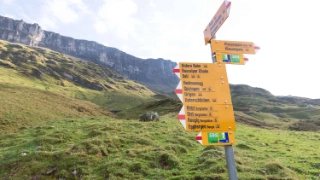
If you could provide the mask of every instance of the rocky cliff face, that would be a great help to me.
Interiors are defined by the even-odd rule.
[[[21,20],[15,20],[6,17],[0,16],[0,38],[7,41],[25,44],[31,46],[39,46],[44,47],[63,53],[67,54],[110,67],[111,68],[120,74],[128,78],[147,86],[151,89],[160,92],[172,92],[175,88],[179,81],[179,79],[172,73],[172,69],[178,64],[169,60],[157,59],[141,59],[128,54],[115,48],[107,47],[92,41],[74,39],[70,37],[63,36],[57,33],[42,30],[38,24],[28,24]]]

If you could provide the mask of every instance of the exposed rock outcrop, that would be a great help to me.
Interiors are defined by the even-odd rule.
[[[118,73],[130,79],[147,86],[151,89],[160,92],[172,92],[178,83],[179,79],[172,73],[172,69],[178,64],[172,61],[161,59],[141,59],[128,54],[115,48],[107,47],[96,42],[84,40],[80,40],[69,37],[63,36],[57,33],[42,30],[42,28],[37,24],[28,24],[21,20],[15,20],[6,17],[0,16],[0,38],[7,41],[21,43],[30,46],[37,46],[49,48],[56,51],[67,54],[110,67]]]

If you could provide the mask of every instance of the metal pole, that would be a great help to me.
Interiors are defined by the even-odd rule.
[[[229,180],[238,180],[237,173],[237,171],[235,161],[233,147],[232,145],[223,146],[225,147],[225,152],[227,165],[228,173]],[[216,60],[216,56],[215,52],[212,52],[212,62],[214,63],[218,62]],[[210,43],[210,47],[212,50],[211,45],[212,47],[211,41]],[[216,39],[216,36],[214,35],[213,39]]]
[[[212,62],[214,63],[218,62],[216,60],[216,53],[211,51]],[[213,40],[217,39],[216,38],[216,35],[214,33]],[[212,49],[211,39],[209,42],[210,44],[210,48]]]
[[[215,63],[216,63],[216,56],[215,52],[211,52],[212,62]],[[211,45],[212,47],[211,41],[210,43],[210,47],[212,50]]]
[[[235,163],[234,153],[233,150],[233,146],[231,145],[227,145],[229,146],[225,146],[225,152],[227,165],[228,171],[229,180],[238,180],[237,175],[237,171]]]
[[[215,63],[216,63],[216,54],[214,53],[212,53],[212,62]]]

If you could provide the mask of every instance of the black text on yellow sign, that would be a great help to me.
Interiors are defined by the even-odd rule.
[[[188,80],[193,79],[200,79],[203,81],[218,80],[223,80],[227,81],[228,80],[227,76],[226,67],[224,64],[202,63],[185,63],[181,62],[179,63],[180,73],[180,77],[181,81],[188,79]]]
[[[255,54],[256,52],[255,47],[253,42],[249,42],[231,41],[218,40],[215,40],[211,41],[211,46],[212,52],[221,53],[225,53],[246,54]]]
[[[235,120],[234,115],[233,106],[231,105],[213,105],[202,103],[203,104],[188,103],[184,103],[185,116],[186,124],[186,131],[215,131],[219,132],[224,131],[232,131],[236,130]]]
[[[198,103],[219,104],[232,104],[230,92],[230,89],[228,81],[220,80],[203,80],[203,82],[200,78],[199,80],[195,80],[191,79],[191,80],[186,79],[181,81],[182,85],[183,104],[184,103]]]

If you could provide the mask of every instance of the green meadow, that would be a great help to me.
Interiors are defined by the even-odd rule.
[[[142,123],[136,120],[125,120],[106,117],[86,118],[67,118],[59,120],[54,120],[38,123],[31,126],[23,127],[14,133],[0,135],[0,157],[1,161],[0,176],[9,179],[17,179],[39,177],[43,179],[167,179],[228,179],[224,151],[224,147],[208,146],[202,146],[195,140],[196,132],[185,132],[182,126],[176,119],[176,114],[173,113],[161,116],[161,122],[152,122]],[[234,146],[235,158],[239,179],[320,179],[319,162],[320,152],[317,147],[320,139],[320,133],[300,131],[262,129],[238,123],[235,136],[237,141]]]
[[[30,47],[0,41],[0,179],[10,180],[31,179],[35,180],[66,179],[97,179],[120,180],[124,179],[212,180],[221,180],[228,179],[224,147],[200,145],[194,138],[199,132],[186,132],[176,117],[183,104],[169,94],[163,95],[154,93],[144,86],[123,77],[109,69],[92,63],[75,60],[71,57],[46,49]],[[236,143],[233,145],[237,170],[239,179],[264,180],[316,180],[320,179],[320,151],[318,147],[320,140],[320,101],[297,97],[277,97],[265,90],[244,85],[230,85],[237,126],[235,134]],[[160,116],[160,122],[139,122],[139,115],[150,111],[157,111]]]

